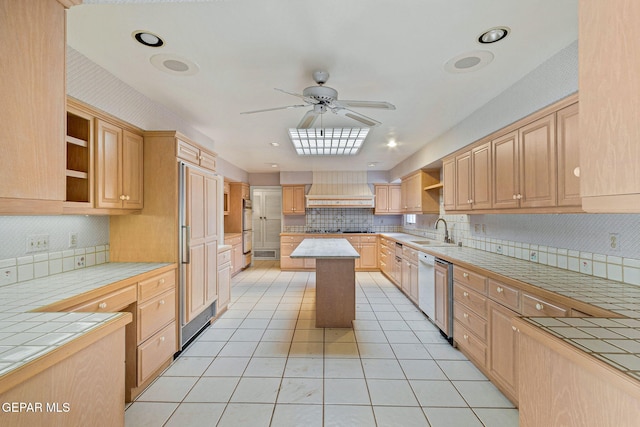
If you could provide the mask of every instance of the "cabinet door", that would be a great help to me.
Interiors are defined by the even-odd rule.
[[[401,260],[401,277],[400,281],[401,285],[401,288],[406,295],[410,296],[411,278],[411,263],[406,260]]]
[[[99,208],[121,208],[124,195],[122,191],[122,149],[123,131],[118,127],[103,121],[97,119],[96,169],[97,177],[96,181],[97,189],[97,195],[96,206]]]
[[[447,331],[449,326],[449,306],[448,283],[448,271],[446,267],[436,263],[434,270],[435,280],[435,302],[434,319],[432,319],[436,325],[443,331]]]
[[[200,155],[199,162],[200,166],[208,169],[214,171],[216,170],[216,156],[212,154],[205,151],[200,151]]]
[[[539,207],[556,206],[556,148],[555,113],[533,122],[519,129],[519,158],[520,192],[521,196],[520,207]]]
[[[493,377],[492,379],[498,382],[507,393],[514,403],[517,403],[518,377],[518,335],[511,324],[511,319],[518,316],[518,314],[492,301],[489,304],[489,355],[488,368]]]
[[[416,304],[419,300],[418,275],[418,265],[412,262],[411,262],[409,267],[410,271],[410,276],[409,281],[410,287],[409,291],[411,300],[412,299]]]
[[[456,194],[455,190],[456,186],[455,161],[455,158],[451,158],[444,161],[443,164],[443,202],[445,211],[451,211],[456,209]]]
[[[123,136],[122,163],[122,194],[125,196],[122,205],[123,208],[134,209],[143,209],[143,181],[144,177],[143,168],[143,137],[124,130]]]
[[[359,267],[362,269],[373,269],[377,268],[377,243],[370,243],[366,242],[364,243],[360,243],[359,249],[360,257],[359,262],[360,260]]]
[[[230,302],[231,284],[231,264],[226,262],[218,271],[218,304],[217,306],[218,312],[226,308]]]
[[[580,159],[578,111],[578,104],[576,103],[565,108],[557,112],[557,133],[558,137],[557,141],[558,163],[558,200],[557,202],[559,206],[581,206],[580,187],[580,179],[574,172],[580,165]]]
[[[375,185],[375,214],[385,214],[389,213],[389,186],[383,185]]]
[[[305,186],[294,186],[293,189],[293,203],[295,213],[305,214]]]
[[[206,259],[205,282],[204,307],[208,306],[218,298],[218,287],[217,282],[218,272],[217,268],[218,248],[217,240],[210,240],[205,243],[205,255]]]
[[[472,192],[471,203],[473,209],[487,209],[491,208],[491,144],[488,142],[473,149],[471,153],[471,182]]]
[[[515,131],[495,139],[491,142],[492,148],[492,208],[516,208],[519,204],[518,194],[519,190],[518,155],[518,132]]]
[[[186,323],[191,320],[205,308],[205,293],[208,256],[206,248],[205,203],[205,178],[202,172],[186,167],[186,190],[185,225],[190,227],[189,262],[186,266],[186,294],[184,311]]]
[[[456,183],[456,199],[455,203],[458,210],[467,210],[471,208],[472,195],[471,190],[471,153],[468,152],[455,157],[456,166],[455,169],[456,177],[455,181]]]
[[[177,139],[177,151],[176,156],[181,159],[185,160],[193,164],[198,165],[200,161],[200,150],[192,145],[184,141]]]
[[[401,189],[400,185],[388,185],[388,212],[394,214],[402,214],[402,198]]]

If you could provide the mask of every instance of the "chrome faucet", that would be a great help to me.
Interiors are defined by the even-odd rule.
[[[444,224],[445,228],[444,240],[446,243],[450,243],[447,224],[446,220],[442,218],[438,218],[438,219],[435,223],[434,229],[435,227],[436,231],[438,228],[438,224],[441,220]]]

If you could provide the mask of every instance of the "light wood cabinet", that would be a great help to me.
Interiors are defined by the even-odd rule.
[[[218,277],[217,281],[218,285],[218,300],[217,307],[218,311],[217,314],[224,312],[230,303],[231,295],[231,249],[226,249],[218,253]]]
[[[583,209],[588,212],[622,212],[636,213],[640,212],[640,131],[637,120],[640,115],[640,81],[636,75],[640,64],[640,28],[633,23],[640,21],[640,4],[634,0],[618,0],[603,2],[580,0],[579,5],[579,66],[580,104],[579,130],[580,138],[580,177]],[[614,28],[624,31],[610,31]]]
[[[284,270],[311,270],[315,269],[315,259],[309,258],[304,259],[300,258],[293,259],[289,256],[297,246],[306,238],[346,238],[354,248],[360,254],[360,258],[356,259],[354,265],[356,271],[375,271],[379,269],[378,258],[378,235],[347,235],[341,234],[335,235],[331,234],[315,235],[308,236],[300,235],[282,234],[280,237],[280,267]]]
[[[577,95],[573,95],[499,131],[473,144],[468,148],[443,159],[444,200],[445,210],[465,212],[476,210],[480,212],[498,211],[519,213],[538,212],[580,212],[579,178],[574,174],[579,156],[577,129],[578,110]]]
[[[232,246],[231,253],[231,271],[232,277],[238,273],[243,270],[244,264],[243,266],[244,261],[242,247],[242,235],[236,235],[228,239],[225,239],[225,243]]]
[[[580,180],[579,176],[580,156],[579,115],[579,107],[577,103],[561,109],[556,113],[557,129],[557,206],[582,206],[582,201],[580,191]]]
[[[402,178],[401,187],[401,193],[403,213],[407,214],[414,213],[418,214],[435,213],[439,213],[439,198],[440,170],[419,170]]]
[[[93,116],[79,108],[67,104],[66,122],[67,126],[66,141],[66,194],[65,205],[74,205],[85,208],[92,208],[94,201],[94,181],[93,177],[94,173],[93,122]]]
[[[401,281],[400,279],[401,288],[413,303],[417,305],[419,296],[418,293],[418,254],[416,250],[407,246],[403,246],[401,266]]]
[[[461,267],[454,265],[453,271],[454,287],[454,341],[462,351],[471,358],[480,369],[486,369],[487,363],[487,333],[487,319],[486,290],[487,279],[485,276]]]
[[[305,215],[305,185],[282,185],[282,213],[285,215]]]
[[[446,212],[456,210],[456,193],[455,189],[456,181],[455,156],[444,160],[443,161],[442,169],[444,186],[443,187],[443,206]]]
[[[487,142],[455,157],[455,210],[486,209],[491,207],[491,144]]]
[[[518,335],[515,327],[512,326],[512,318],[519,316],[517,313],[493,301],[489,301],[488,309],[489,335],[488,369],[491,375],[492,380],[499,383],[502,391],[508,395],[509,399],[517,405],[518,401]]]
[[[216,162],[217,156],[215,153],[208,151],[201,147],[191,142],[186,141],[184,138],[178,138],[176,148],[176,157],[209,170],[216,171]]]
[[[187,249],[188,257],[185,267],[186,276],[185,321],[189,322],[217,299],[217,260],[218,232],[217,209],[218,191],[216,177],[199,169],[186,166],[185,171],[186,178],[185,225],[190,243]]]
[[[141,209],[143,205],[143,138],[139,135],[134,134],[115,125],[99,119],[96,122],[97,135],[96,142],[96,207],[103,208]]]
[[[443,331],[449,331],[449,291],[448,286],[449,272],[447,267],[437,262],[434,267],[434,277],[435,275],[434,288],[435,297],[434,304],[434,319],[432,319],[436,325]]]
[[[397,184],[374,184],[375,192],[375,205],[374,214],[377,215],[403,214],[401,185]]]
[[[65,198],[65,55],[66,51],[65,30],[65,10],[61,3],[54,0],[26,0],[22,1],[4,1],[0,15],[0,56],[3,60],[0,72],[0,92],[3,100],[0,104],[0,121],[2,128],[0,139],[0,156],[3,160],[0,170],[0,213],[17,214],[61,214]],[[67,5],[75,4],[70,0]]]

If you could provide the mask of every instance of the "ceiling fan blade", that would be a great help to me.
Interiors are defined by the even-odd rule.
[[[291,92],[286,91],[282,89],[276,88],[274,88],[274,89],[283,93],[291,95],[302,99],[306,102],[310,104],[316,104],[320,103],[320,101],[314,98],[302,95],[303,94],[298,94]]]
[[[294,105],[282,107],[278,107],[266,109],[257,110],[242,112],[239,114],[249,114],[265,112],[278,110],[291,109],[302,107],[308,107],[308,105],[304,104],[306,105]]]
[[[380,101],[368,101],[346,100],[337,100],[336,103],[345,107],[356,108],[373,108],[382,109],[395,110],[396,108],[394,105],[388,102]]]
[[[381,123],[369,117],[363,115],[354,111],[344,108],[336,108],[331,110],[333,113],[358,121],[367,126],[372,127],[380,125]]]
[[[307,129],[311,127],[314,123],[319,115],[319,113],[313,110],[309,110],[303,117],[299,123],[297,127],[299,129]]]

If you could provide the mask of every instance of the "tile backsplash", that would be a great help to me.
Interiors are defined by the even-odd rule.
[[[109,262],[109,245],[99,245],[84,248],[27,255],[14,258],[8,258],[0,260],[0,286],[7,285],[52,275],[102,264]]]

